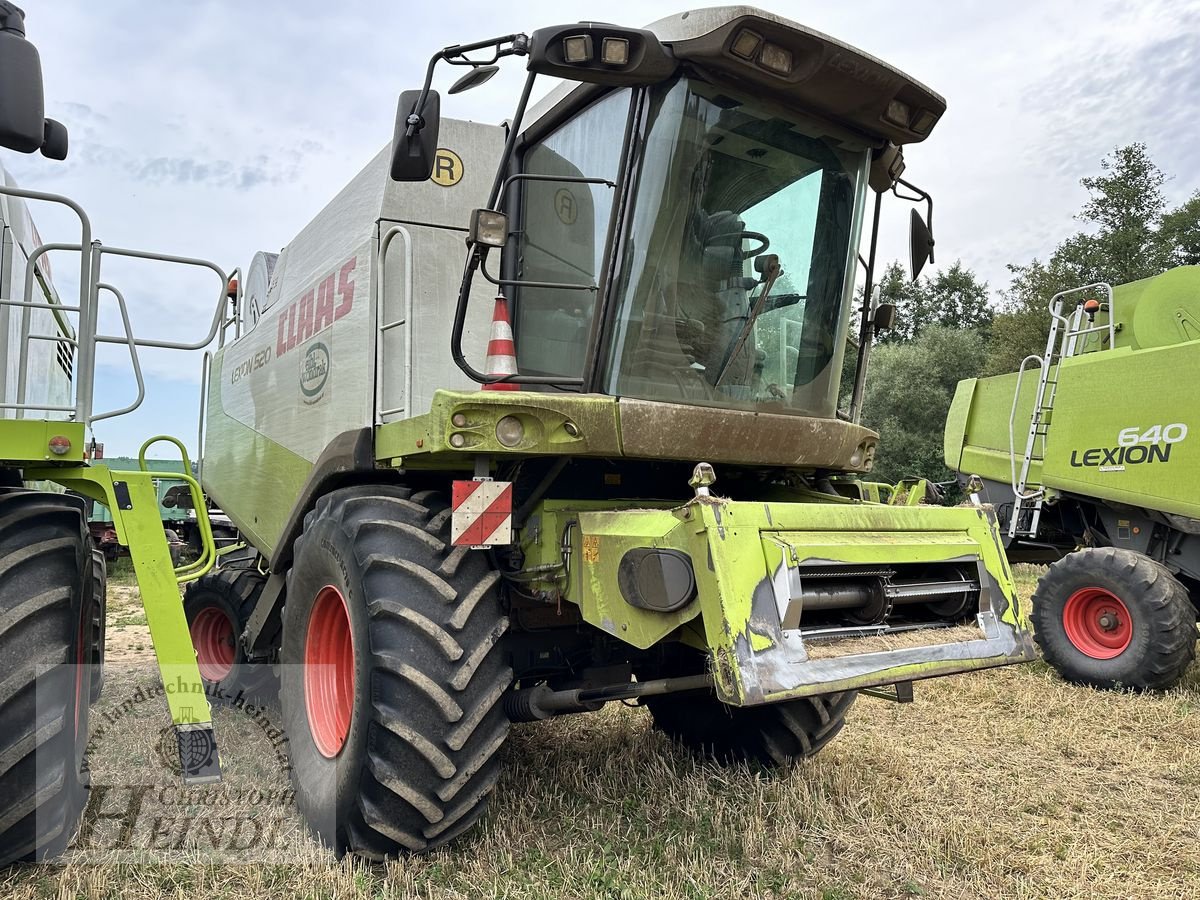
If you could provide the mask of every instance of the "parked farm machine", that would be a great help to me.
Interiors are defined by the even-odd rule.
[[[79,205],[60,195],[21,189],[0,169],[0,676],[0,864],[55,855],[72,839],[88,794],[85,759],[90,705],[98,699],[103,675],[105,599],[104,554],[92,546],[85,512],[87,499],[106,505],[118,540],[131,554],[179,746],[183,779],[200,785],[220,778],[209,707],[180,600],[179,583],[202,576],[212,565],[217,554],[198,484],[190,475],[185,452],[180,478],[188,485],[197,514],[201,553],[194,562],[174,570],[163,527],[153,473],[144,462],[148,447],[168,437],[146,441],[137,471],[116,471],[88,461],[88,434],[94,423],[134,410],[146,394],[138,356],[139,347],[196,348],[206,346],[229,322],[225,319],[227,275],[207,261],[107,246],[93,240],[90,220]],[[123,293],[101,279],[102,263],[107,256],[157,260],[211,269],[219,279],[218,304],[207,336],[194,344],[134,338]],[[36,49],[25,39],[23,14],[9,2],[0,2],[0,146],[62,159],[68,150],[65,127],[44,117],[40,65]],[[93,404],[97,346],[107,343],[127,346],[139,396],[117,410],[96,409]],[[74,243],[43,243],[34,226],[25,201],[65,206],[79,219],[79,233]],[[50,251],[78,253],[78,299],[60,297],[50,277]],[[115,301],[125,330],[116,336],[97,333],[100,297]]]
[[[870,287],[883,194],[929,200],[903,179],[902,145],[927,138],[946,107],[941,97],[888,65],[824,35],[765,12],[732,7],[679,14],[641,30],[585,22],[448,48],[433,56],[423,88],[401,95],[394,140],[278,255],[260,253],[210,327],[210,341],[230,323],[235,337],[207,365],[201,481],[257,555],[219,577],[202,574],[214,555],[208,523],[202,560],[173,574],[148,471],[114,473],[85,459],[96,342],[143,346],[164,343],[95,333],[100,261],[117,250],[92,243],[87,217],[65,198],[6,187],[4,195],[65,203],[81,216],[79,304],[33,297],[37,249],[10,310],[75,314],[74,329],[19,331],[18,352],[45,340],[75,349],[70,402],[6,395],[0,442],[10,488],[0,497],[0,741],[0,858],[50,853],[67,842],[85,785],[80,765],[87,708],[97,604],[80,501],[31,486],[50,481],[109,504],[133,557],[164,682],[270,691],[276,675],[298,803],[314,832],[330,846],[375,857],[439,846],[469,828],[485,809],[510,723],[595,710],[614,699],[641,703],[667,735],[698,752],[774,765],[816,753],[837,734],[857,693],[911,700],[913,681],[1028,660],[1034,652],[990,508],[877,504],[878,487],[866,483],[879,436],[857,423],[872,336],[895,311],[872,304]],[[467,69],[449,93],[483,83],[503,57],[524,57],[529,75],[507,128],[441,119],[433,79],[441,64]],[[171,701],[188,779],[215,778],[218,765],[208,713]],[[853,326],[860,341],[848,414],[837,409],[844,358]],[[859,241],[872,194],[865,302],[854,303]],[[925,222],[914,213],[914,269],[933,249]],[[36,150],[29,121],[2,136],[16,149]],[[530,110],[538,77],[567,82]],[[35,681],[30,658],[60,674]],[[204,514],[199,484],[188,480],[188,498]],[[181,608],[175,580],[194,579]]]
[[[883,194],[928,199],[902,179],[901,145],[925,139],[946,107],[941,97],[892,67],[824,35],[765,12],[730,7],[676,15],[641,30],[585,22],[447,48],[432,57],[424,87],[401,95],[394,139],[280,254],[258,254],[247,273],[244,334],[215,355],[208,380],[202,484],[261,557],[234,580],[201,579],[188,593],[189,614],[212,625],[196,652],[230,691],[276,664],[298,803],[316,834],[333,847],[375,856],[442,845],[477,821],[496,782],[508,725],[635,700],[672,739],[715,756],[777,764],[818,752],[837,733],[858,691],[909,699],[913,681],[1030,659],[1033,651],[989,508],[875,504],[864,499],[878,436],[857,423],[872,335],[894,311],[853,301],[860,235],[873,194],[868,283]],[[442,64],[466,69],[450,93],[484,82],[504,57],[524,57],[529,75],[508,127],[441,119],[432,80]],[[847,334],[856,325],[860,352],[850,414],[837,411]],[[933,243],[914,210],[914,254],[919,267]],[[567,82],[529,109],[536,79],[547,75]]]
[[[1200,412],[1194,389],[1200,376],[1200,267],[1186,266],[1126,285],[1094,284],[1062,292],[1049,302],[1049,336],[1043,355],[1027,357],[1017,373],[959,383],[945,431],[945,459],[964,481],[974,472],[983,477],[982,494],[998,508],[1010,560],[1053,561],[1035,593],[1033,616],[1036,638],[1046,659],[1068,680],[1105,688],[1165,689],[1177,682],[1195,657],[1197,608],[1200,603],[1200,463],[1194,434]]]

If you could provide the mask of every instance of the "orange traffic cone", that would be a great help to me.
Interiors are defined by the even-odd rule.
[[[485,365],[485,372],[490,375],[512,375],[517,373],[514,342],[507,300],[501,293],[496,299]],[[509,382],[497,382],[483,385],[483,390],[520,390],[519,385]]]

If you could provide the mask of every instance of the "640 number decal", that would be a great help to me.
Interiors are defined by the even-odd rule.
[[[1182,442],[1188,436],[1188,426],[1180,422],[1167,425],[1154,425],[1144,431],[1138,426],[1122,429],[1118,434],[1118,445],[1122,447],[1134,446],[1140,444],[1156,444],[1161,443],[1172,444]]]
[[[1151,464],[1169,463],[1173,447],[1186,439],[1188,435],[1188,426],[1183,423],[1173,423],[1165,425],[1132,426],[1118,430],[1116,446],[1092,448],[1084,450],[1072,450],[1070,463],[1073,468],[1093,468],[1101,472],[1124,472],[1128,466]]]

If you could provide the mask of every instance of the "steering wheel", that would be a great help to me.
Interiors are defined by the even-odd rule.
[[[770,247],[770,242],[767,236],[758,232],[745,230],[737,232],[728,232],[710,236],[704,244],[717,244],[735,238],[740,242],[747,239],[754,240],[760,242],[760,246],[754,248],[750,251],[743,253],[743,259],[751,259],[764,253]]]

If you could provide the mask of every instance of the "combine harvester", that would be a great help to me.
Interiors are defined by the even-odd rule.
[[[87,499],[107,505],[119,543],[130,549],[163,683],[179,743],[182,775],[189,784],[219,781],[220,769],[209,709],[180,598],[179,583],[199,577],[212,567],[216,552],[198,484],[190,475],[185,453],[180,477],[189,487],[201,536],[201,555],[195,563],[173,571],[152,473],[144,462],[150,444],[171,438],[154,438],[143,446],[137,471],[119,471],[88,463],[88,434],[94,424],[134,410],[145,396],[137,349],[144,346],[194,349],[206,346],[234,320],[225,318],[228,279],[220,267],[206,261],[106,246],[93,241],[90,221],[79,205],[59,195],[21,189],[0,168],[0,867],[17,860],[50,858],[64,849],[74,834],[89,791],[85,754],[90,704],[99,699],[103,669],[105,598],[104,556],[92,546],[85,512]],[[193,345],[134,338],[122,292],[101,279],[102,261],[109,255],[165,261],[211,269],[219,279],[217,307],[208,336]],[[35,47],[24,38],[24,14],[10,3],[0,0],[0,147],[62,159],[68,150],[65,127],[44,117],[40,61]],[[126,407],[100,412],[92,406],[97,348],[101,342],[126,346],[140,392]],[[63,205],[77,216],[80,230],[72,243],[44,243],[35,229],[25,201]],[[75,252],[79,258],[79,294],[66,302],[53,287],[48,252]],[[122,335],[97,334],[100,296],[115,300],[125,327]]]
[[[1197,451],[1200,405],[1194,393],[1200,374],[1200,267],[1180,267],[1148,279],[1116,287],[1098,283],[1059,293],[1050,302],[1050,328],[1044,355],[1026,357],[1018,373],[960,382],[945,428],[945,460],[965,484],[972,473],[982,476],[981,494],[998,509],[1010,561],[1053,561],[1034,595],[1033,624],[1044,657],[1068,680],[1104,688],[1166,689],[1177,682],[1194,659],[1200,598],[1200,455]]]
[[[780,764],[818,752],[837,733],[858,691],[910,700],[913,681],[1029,660],[1035,653],[989,508],[875,504],[863,499],[879,436],[857,423],[872,336],[895,312],[854,301],[861,230],[870,227],[869,286],[883,194],[929,200],[902,179],[902,145],[925,140],[946,108],[943,98],[887,64],[826,36],[771,14],[740,7],[684,12],[641,30],[584,22],[446,48],[432,57],[423,89],[401,94],[395,138],[279,255],[258,253],[246,275],[243,335],[214,355],[208,380],[201,484],[261,556],[256,566],[199,581],[187,594],[202,666],[232,690],[277,662],[297,800],[313,831],[332,847],[376,857],[440,846],[473,825],[492,791],[509,725],[636,699],[682,745],[720,757]],[[508,128],[440,118],[433,77],[442,64],[466,69],[450,94],[486,81],[502,57],[525,57],[528,77]],[[839,386],[852,320],[860,339],[851,413],[838,414]],[[933,239],[914,210],[915,267],[928,259]],[[567,81],[531,110],[529,95],[543,76]]]

